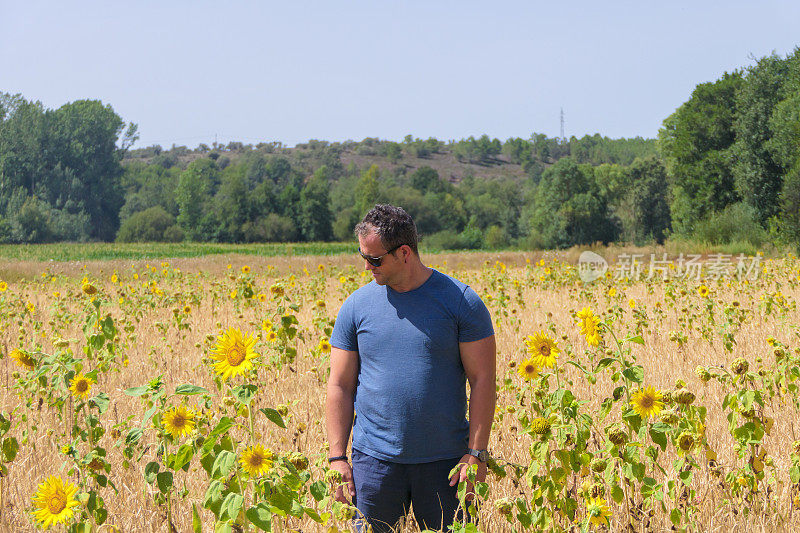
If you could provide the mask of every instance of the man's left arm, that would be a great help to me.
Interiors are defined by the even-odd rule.
[[[496,398],[496,347],[495,334],[477,341],[459,343],[461,358],[470,387],[469,412],[469,436],[468,447],[477,450],[482,450],[487,448],[494,415]],[[487,465],[472,455],[466,454],[461,459],[462,466],[459,473],[454,474],[449,484],[453,486],[462,481],[468,481],[467,472],[470,465],[474,464],[478,465],[477,474],[477,481],[485,481]],[[470,484],[468,491],[473,491]]]

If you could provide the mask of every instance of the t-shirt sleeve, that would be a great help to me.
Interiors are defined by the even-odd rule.
[[[464,292],[462,301],[459,309],[458,322],[458,342],[473,342],[490,336],[494,334],[493,325],[489,311],[481,299],[471,287],[467,287]]]
[[[358,351],[358,343],[356,331],[356,322],[355,324],[353,297],[347,298],[340,309],[335,322],[330,342],[333,347],[348,351]]]

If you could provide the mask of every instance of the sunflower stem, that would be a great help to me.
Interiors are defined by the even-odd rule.
[[[622,368],[624,365],[622,353],[622,346],[620,342],[614,332],[613,329],[604,322],[600,321],[599,324],[603,325],[609,332],[614,340],[617,346],[617,353],[618,355],[617,360]],[[622,376],[624,381],[627,403],[630,404],[630,391],[629,393],[630,386],[629,381],[623,372]]]

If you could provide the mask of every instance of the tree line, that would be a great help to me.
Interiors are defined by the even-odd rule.
[[[84,99],[50,110],[19,95],[0,94],[0,242],[22,243],[56,241],[154,241],[271,242],[349,240],[355,223],[374,203],[385,202],[402,206],[414,217],[425,242],[439,248],[564,247],[601,241],[662,242],[671,235],[691,237],[717,244],[733,241],[799,243],[800,234],[800,48],[787,57],[771,55],[715,81],[699,84],[685,103],[665,119],[657,139],[611,139],[598,135],[561,139],[535,133],[528,138],[495,139],[488,136],[447,141],[406,137],[401,143],[371,138],[340,143],[312,140],[290,148],[277,143],[211,145],[131,148],[138,138],[136,124],[126,124],[109,105]]]

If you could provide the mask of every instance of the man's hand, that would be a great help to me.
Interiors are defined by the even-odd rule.
[[[477,464],[476,482],[484,482],[487,474],[487,464],[478,460],[477,458],[469,454],[465,454],[459,461],[459,470],[450,478],[450,486],[454,486],[463,481],[467,481],[467,499],[472,500],[474,493],[474,488],[467,474],[470,465]]]
[[[342,483],[339,483],[336,487],[335,497],[336,501],[347,504],[351,503],[356,494],[351,465],[347,461],[341,460],[332,462],[330,465],[331,470],[338,471],[342,476]],[[349,502],[344,493],[344,487],[347,487],[349,496]]]

